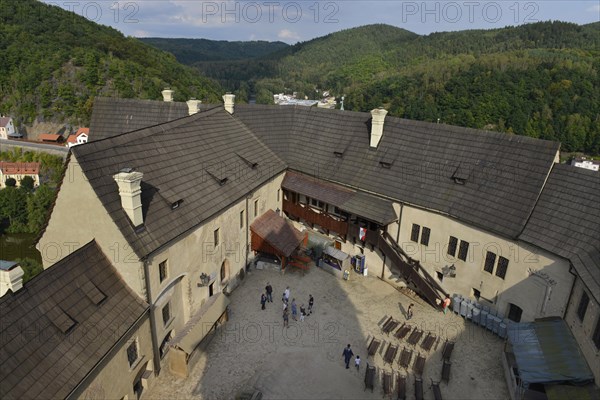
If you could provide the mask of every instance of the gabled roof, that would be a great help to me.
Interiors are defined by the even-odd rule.
[[[38,139],[44,141],[58,141],[62,136],[58,134],[49,134],[46,133],[38,135]]]
[[[0,127],[6,127],[11,120],[11,118],[9,117],[0,117]]]
[[[120,134],[164,123],[187,116],[188,116],[188,107],[186,103],[182,102],[169,102],[149,100],[109,98],[95,97],[94,104],[90,125],[91,136],[90,141],[100,140]],[[205,111],[215,106],[199,104],[199,111]]]
[[[84,146],[77,146],[72,149],[73,154],[98,197],[137,255],[143,257],[216,215],[285,169],[286,164],[241,123],[224,110],[221,106],[167,123],[116,136],[109,139],[92,141]],[[132,168],[144,174],[141,187],[144,222],[144,229],[135,231],[122,208],[117,185],[111,176],[126,167]],[[240,156],[257,164],[253,169]]]
[[[255,219],[250,228],[252,232],[260,237],[276,250],[282,256],[289,257],[300,245],[304,238],[304,234],[295,228],[289,221],[272,210],[268,210],[264,214]]]
[[[369,148],[371,115],[367,113],[302,107],[285,107],[237,104],[234,115],[286,161],[290,168],[318,178],[377,194],[403,202],[443,213],[486,230],[515,239],[522,230],[537,200],[559,148],[559,143],[520,136],[403,119],[388,116],[385,120],[382,138],[377,149]]]
[[[526,227],[520,236],[521,240],[529,242],[546,250],[570,260],[579,275],[592,294],[600,302],[600,281],[600,176],[598,172],[563,164],[555,164],[537,204]]]
[[[94,241],[92,241],[42,272],[17,292],[0,298],[0,313],[2,320],[0,327],[1,346],[0,351],[0,399],[42,398],[65,398],[95,367],[124,334],[148,309],[147,304],[134,294],[128,287]]]
[[[8,174],[35,175],[39,174],[40,166],[40,162],[8,162],[0,161],[0,171],[4,174]]]
[[[84,127],[80,127],[75,134],[76,138],[77,137],[83,134],[85,135],[89,135],[90,128]]]

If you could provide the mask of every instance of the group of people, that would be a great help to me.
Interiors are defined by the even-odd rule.
[[[290,295],[291,291],[288,285],[283,293],[282,299],[283,315],[283,319],[284,327],[289,327],[289,310],[288,308]],[[274,289],[268,281],[264,293],[261,294],[261,308],[262,310],[266,309],[266,302],[273,302],[272,294]],[[309,294],[308,309],[305,308],[304,304],[301,304],[299,308],[300,314],[300,321],[304,321],[305,316],[312,314],[314,303],[314,299],[311,293]],[[291,308],[292,319],[297,322],[298,318],[298,307],[294,298],[293,297],[289,308]]]
[[[344,361],[346,366],[346,369],[349,369],[349,364],[351,359],[354,354],[352,350],[351,351],[351,346],[349,343],[346,348],[344,348],[342,356],[344,357]],[[358,372],[360,365],[360,356],[356,354],[355,359],[355,366]]]

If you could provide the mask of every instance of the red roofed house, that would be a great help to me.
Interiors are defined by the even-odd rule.
[[[40,162],[6,162],[0,161],[0,189],[6,188],[6,179],[12,178],[16,180],[18,187],[22,179],[26,176],[31,176],[34,181],[34,187],[39,186],[39,178]]]
[[[54,142],[54,143],[58,142],[62,140],[62,136],[59,134],[49,134],[43,133],[45,134],[40,134],[38,137],[39,140],[43,142]]]
[[[83,127],[78,129],[76,133],[74,134],[69,135],[69,136],[67,140],[67,147],[72,147],[81,144],[87,143],[88,141],[89,132],[89,128],[83,128]]]
[[[14,124],[11,117],[2,117],[4,116],[0,117],[0,139],[7,139],[10,137],[14,137],[19,136],[16,132],[14,125]]]

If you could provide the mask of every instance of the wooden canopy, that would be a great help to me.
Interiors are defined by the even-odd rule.
[[[269,210],[259,217],[252,223],[250,227],[252,238],[251,237],[252,250],[265,252],[279,256],[289,258],[294,251],[305,241],[306,235],[299,231],[287,220],[272,210]]]

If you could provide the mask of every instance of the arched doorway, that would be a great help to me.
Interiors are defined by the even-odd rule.
[[[230,275],[230,264],[229,262],[226,258],[221,265],[220,274],[221,286],[224,287],[227,285]]]

